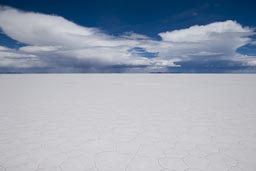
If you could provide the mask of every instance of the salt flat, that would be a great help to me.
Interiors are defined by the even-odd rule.
[[[245,75],[227,74],[217,75],[155,74],[62,74],[38,75],[0,75],[0,171],[94,171],[189,171],[256,171],[256,75]]]

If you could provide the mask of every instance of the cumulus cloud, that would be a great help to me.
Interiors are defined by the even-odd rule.
[[[210,62],[213,60],[238,61],[243,65],[251,66],[255,60],[250,60],[245,56],[237,53],[236,50],[240,47],[253,42],[249,36],[254,35],[254,30],[248,27],[244,27],[235,21],[230,21],[217,22],[201,26],[193,26],[189,28],[159,33],[161,40],[155,40],[145,35],[138,34],[133,32],[127,32],[118,36],[109,35],[97,28],[87,27],[78,25],[60,16],[41,14],[42,13],[27,12],[8,7],[0,7],[0,29],[9,37],[26,45],[18,49],[11,49],[6,47],[0,46],[0,68],[7,68],[10,70],[15,70],[21,68],[26,68],[30,71],[36,68],[40,68],[40,71],[51,72],[102,72],[106,71],[113,72],[117,71],[124,72],[167,72],[172,68],[182,68],[183,61],[195,61],[203,59]]]
[[[176,30],[169,32],[169,31],[162,33],[158,34],[162,37],[162,39],[166,41],[179,42],[197,42],[213,40],[215,38],[216,38],[221,35],[225,34],[246,35],[251,32],[251,29],[247,27],[242,27],[241,25],[234,21],[228,20],[229,21],[221,22],[217,22],[202,26],[200,26],[196,25],[186,29]]]
[[[47,64],[43,64],[43,62],[39,60],[41,58],[38,58],[35,54],[31,54],[23,53],[21,51],[0,46],[0,72],[13,72],[21,70],[25,70],[33,68],[39,68],[47,66]]]
[[[202,26],[194,26],[190,27],[190,28],[161,33],[159,34],[164,41],[176,44],[182,45],[181,49],[183,49],[182,54],[187,56],[196,55],[199,53],[203,53],[214,54],[219,53],[226,57],[233,57],[236,53],[236,49],[247,44],[252,40],[248,37],[254,34],[253,30],[247,27],[242,27],[241,25],[234,21],[229,20],[224,22],[217,22]]]

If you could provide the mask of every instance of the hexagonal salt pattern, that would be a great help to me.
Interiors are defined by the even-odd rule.
[[[41,75],[0,75],[0,171],[123,171],[256,171],[256,75],[244,75],[226,74],[218,75],[154,74],[75,74]]]

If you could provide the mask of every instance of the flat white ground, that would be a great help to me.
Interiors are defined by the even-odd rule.
[[[94,74],[44,75],[0,75],[0,171],[94,171],[200,171],[256,171],[256,75],[185,75],[173,74],[169,75],[133,74]]]

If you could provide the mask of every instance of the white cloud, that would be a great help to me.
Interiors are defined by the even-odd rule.
[[[222,59],[235,60],[236,56],[243,56],[236,53],[236,49],[253,41],[248,36],[254,34],[254,30],[250,28],[241,26],[238,22],[232,21],[217,22],[201,26],[195,26],[185,29],[164,32],[158,34],[163,40],[154,40],[147,36],[131,32],[125,33],[119,36],[111,36],[96,28],[80,26],[59,16],[42,14],[31,12],[26,12],[7,7],[0,7],[0,27],[5,34],[15,40],[28,45],[15,50],[0,46],[0,67],[3,62],[3,58],[9,57],[15,57],[17,61],[21,61],[24,57],[36,57],[37,63],[33,62],[28,66],[35,64],[37,68],[39,62],[41,66],[60,68],[62,70],[66,68],[87,67],[91,65],[94,68],[98,68],[116,66],[128,66],[127,69],[137,67],[145,71],[164,71],[171,67],[178,67],[174,62],[195,59],[199,57],[212,57],[217,58],[214,60]],[[144,53],[155,53],[158,57],[150,58],[146,58]],[[140,53],[133,53],[133,48],[141,48],[145,50]],[[16,63],[13,67],[17,67],[19,63]],[[8,64],[11,66],[12,62]]]
[[[247,36],[254,34],[252,29],[247,27],[243,27],[239,24],[237,22],[228,20],[224,22],[217,22],[202,26],[194,26],[190,27],[190,28],[161,33],[159,34],[164,41],[169,42],[174,45],[175,55],[186,56],[184,57],[190,56],[194,56],[200,53],[216,54],[217,53],[221,54],[226,57],[233,57],[236,53],[236,49],[244,45],[248,44],[252,40]],[[172,55],[172,52],[167,52]]]
[[[20,48],[19,49],[19,50],[24,52],[31,53],[38,53],[51,52],[56,51],[62,48],[59,46],[25,46]]]
[[[6,51],[11,50],[9,48],[2,46],[0,46],[0,51]]]
[[[132,32],[127,32],[123,34],[122,37],[124,38],[141,40],[150,39],[150,37],[140,34],[139,34]]]
[[[26,69],[34,67],[45,67],[48,65],[43,63],[35,54],[32,54],[24,53],[18,50],[12,49],[6,47],[0,46],[0,70],[1,72],[1,68],[9,68],[13,69],[14,68],[19,69],[21,68]]]
[[[229,21],[221,22],[217,22],[206,25],[200,26],[196,25],[186,29],[176,30],[170,32],[168,31],[163,33],[159,33],[160,37],[165,41],[178,42],[192,42],[196,43],[206,41],[210,41],[215,39],[226,34],[229,36],[237,36],[248,35],[248,33],[251,33],[251,29],[247,27],[242,27],[241,25],[234,21],[228,20]]]
[[[25,12],[10,8],[3,8],[0,13],[0,25],[2,29],[7,35],[16,40],[27,44],[36,45],[47,45],[45,46],[53,45],[57,45],[76,46],[76,47],[82,44],[78,41],[83,37],[87,37],[93,35],[95,31],[94,29],[87,28],[79,26],[63,18],[63,17],[47,15],[37,13]]]

